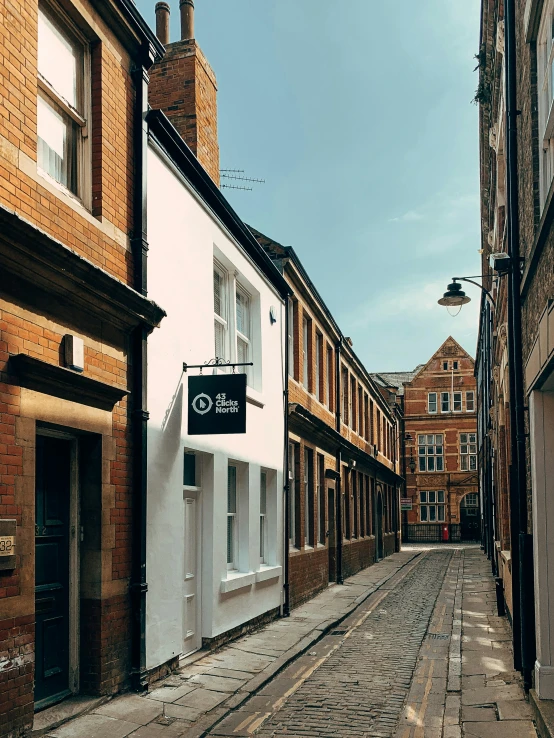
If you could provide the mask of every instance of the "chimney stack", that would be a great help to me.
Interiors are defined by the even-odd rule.
[[[179,7],[180,7],[181,25],[181,40],[188,40],[194,38],[194,0],[180,0]]]
[[[194,37],[194,0],[180,0],[181,30],[181,40],[169,44],[169,5],[165,2],[156,2],[156,35],[165,47],[165,56],[149,69],[150,78],[148,96],[151,107],[163,111],[216,185],[220,186],[219,149],[217,127],[217,83],[215,75]]]
[[[155,7],[156,23],[156,35],[159,41],[165,46],[169,44],[169,33],[170,11],[170,5],[166,2],[158,2]]]

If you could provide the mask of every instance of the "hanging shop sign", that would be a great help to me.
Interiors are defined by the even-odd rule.
[[[188,435],[241,434],[246,432],[246,374],[231,374],[211,376],[188,376]]]
[[[412,510],[412,498],[401,498],[400,500],[401,506],[401,510]]]

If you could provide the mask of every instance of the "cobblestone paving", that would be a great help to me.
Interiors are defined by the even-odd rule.
[[[350,738],[355,736],[388,737],[393,735],[409,689],[418,654],[453,551],[433,551],[421,558],[415,566],[358,625],[344,635],[338,645],[332,648],[330,654],[286,701],[281,708],[260,727],[256,734],[261,737],[287,736]]]

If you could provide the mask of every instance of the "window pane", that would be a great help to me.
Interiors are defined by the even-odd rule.
[[[245,341],[239,337],[237,337],[237,363],[245,363],[249,361],[249,344]]]
[[[420,445],[424,445],[426,442],[426,436],[424,435],[418,435],[418,444]]]
[[[420,457],[419,460],[419,471],[425,471],[426,469],[425,461],[425,457]]]
[[[469,449],[469,453],[474,454],[478,453],[477,452],[477,448],[475,444],[470,444]]]
[[[266,514],[266,496],[267,476],[265,472],[261,472],[260,485],[260,513],[264,515]]]
[[[248,338],[250,337],[250,300],[244,293],[237,288],[236,297],[236,309],[237,331],[238,331]]]
[[[78,138],[80,134],[79,128],[75,122],[58,108],[39,95],[37,101],[38,165],[41,169],[58,182],[66,187],[73,193],[77,194],[77,152]]]
[[[431,503],[435,503],[436,501],[436,494],[434,491],[430,491],[428,494],[428,501]]]
[[[437,509],[438,513],[438,521],[440,522],[444,522],[445,518],[445,512],[444,505],[439,505]]]
[[[475,456],[470,456],[470,470],[476,470],[477,466],[477,457]]]
[[[38,24],[38,71],[44,77],[60,96],[76,109],[80,107],[78,98],[79,86],[78,76],[82,73],[82,49],[79,44],[50,20],[43,12],[39,9]]]
[[[225,358],[225,328],[223,324],[216,320],[215,320],[214,324],[215,338],[215,356],[221,358]]]
[[[429,520],[430,522],[434,522],[436,519],[436,507],[434,506],[430,506],[429,509]]]
[[[442,456],[437,456],[436,459],[436,470],[438,471],[442,471],[443,469],[443,460]]]
[[[436,444],[441,445],[442,445],[443,441],[443,434],[438,434],[435,436],[435,440]]]
[[[420,498],[422,503],[428,502],[427,501],[427,492],[423,491],[420,494]]]
[[[444,503],[444,491],[438,491],[437,494],[437,499],[439,503]]]
[[[214,291],[214,312],[218,315],[223,318],[225,317],[224,310],[224,282],[223,277],[220,272],[214,269],[213,275]]]
[[[234,516],[227,516],[227,564],[232,564],[234,557]]]
[[[428,516],[427,512],[428,508],[426,506],[422,506],[420,509],[420,513],[421,521],[427,522],[426,521],[428,520]]]
[[[232,466],[228,466],[228,513],[236,513],[236,467]]]
[[[466,456],[461,456],[461,470],[463,471],[467,471],[468,469],[468,457]]]
[[[442,456],[443,452],[443,447],[441,446],[437,446],[436,449],[436,455],[438,456]]]
[[[431,456],[427,458],[427,470],[430,471],[434,471],[435,467],[435,457]]]
[[[469,434],[461,434],[460,437],[460,443],[462,444],[466,444],[467,442],[467,435]]]
[[[196,486],[196,458],[194,454],[188,453],[184,453],[184,467],[183,484],[189,486]]]
[[[434,444],[434,436],[432,435],[428,435],[427,438],[427,444]]]

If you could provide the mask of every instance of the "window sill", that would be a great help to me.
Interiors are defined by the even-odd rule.
[[[256,581],[256,573],[252,572],[245,573],[231,570],[227,573],[227,577],[221,581],[220,590],[221,593],[227,593],[249,587]]]
[[[282,573],[282,566],[265,565],[261,565],[260,570],[255,573],[255,582],[261,582],[268,581],[280,577]]]
[[[264,408],[265,404],[262,399],[262,394],[248,386],[247,385],[246,394],[246,402],[260,408]]]

